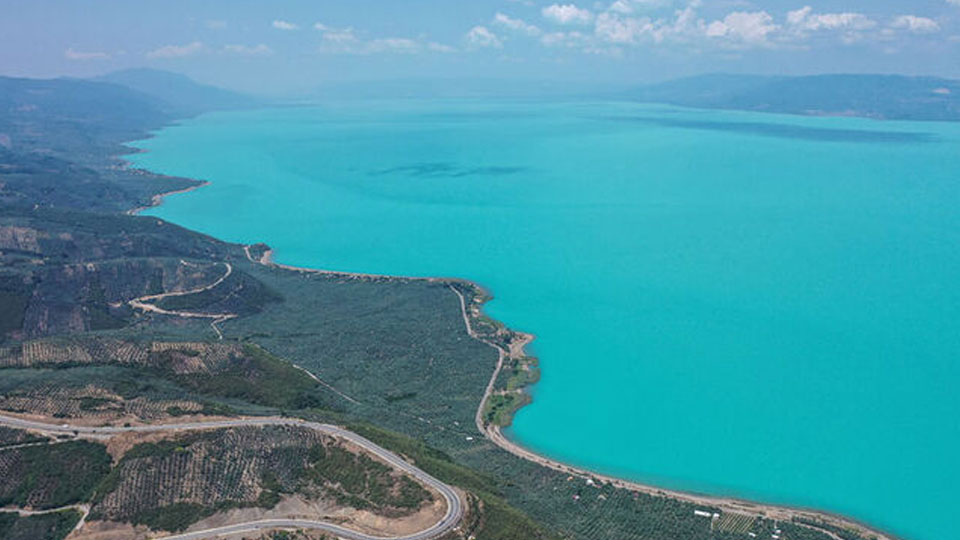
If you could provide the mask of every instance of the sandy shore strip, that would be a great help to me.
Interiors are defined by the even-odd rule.
[[[165,198],[172,195],[182,194],[190,192],[210,185],[210,182],[202,181],[201,183],[181,189],[156,194],[152,196],[151,201],[148,205],[143,206],[132,209],[126,212],[127,215],[136,215],[148,209],[160,206]]]
[[[472,282],[461,278],[390,275],[327,270],[295,266],[274,262],[274,250],[266,248],[260,257],[255,257],[251,250],[254,245],[244,245],[243,249],[249,261],[271,267],[300,273],[331,276],[350,279],[387,280],[410,281],[423,281],[433,283],[457,283],[466,285],[479,291],[484,290]]]

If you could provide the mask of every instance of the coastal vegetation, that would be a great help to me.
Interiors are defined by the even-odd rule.
[[[501,427],[507,427],[512,423],[512,418],[516,411],[528,404],[531,400],[529,396],[525,394],[516,392],[507,392],[503,393],[497,393],[490,396],[485,405],[485,409],[483,417],[486,423],[495,425]]]
[[[509,355],[504,358],[504,363],[493,387],[494,391],[484,404],[483,422],[503,428],[511,426],[514,414],[521,408],[531,403],[532,399],[525,389],[539,381],[540,374],[537,359],[526,356],[516,357]]]

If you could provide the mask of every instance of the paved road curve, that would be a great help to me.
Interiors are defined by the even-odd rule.
[[[347,540],[432,540],[450,531],[460,522],[464,511],[461,501],[454,489],[411,464],[395,454],[354,433],[336,426],[294,419],[276,418],[249,418],[219,421],[120,427],[98,427],[76,426],[66,424],[56,425],[0,415],[0,425],[49,433],[59,433],[97,435],[113,435],[131,432],[183,431],[251,426],[294,426],[307,428],[350,441],[385,461],[394,467],[416,478],[426,485],[440,493],[445,500],[447,509],[443,518],[430,527],[420,532],[404,536],[375,536],[355,531],[322,521],[273,519],[257,521],[164,537],[164,540],[198,540],[220,536],[282,528],[291,528],[321,530]]]

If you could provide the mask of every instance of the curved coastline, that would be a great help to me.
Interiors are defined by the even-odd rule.
[[[585,468],[561,462],[528,449],[505,436],[500,426],[484,421],[483,413],[495,388],[505,360],[525,357],[525,347],[536,339],[536,335],[502,328],[508,343],[505,347],[476,332],[472,324],[483,315],[483,305],[493,297],[477,283],[462,278],[406,276],[365,273],[318,269],[282,264],[275,260],[273,250],[264,244],[242,245],[245,254],[250,262],[294,272],[335,276],[351,279],[378,279],[408,281],[423,281],[448,284],[459,300],[466,331],[470,337],[498,350],[498,361],[475,414],[476,427],[489,440],[500,448],[520,458],[569,475],[596,482],[607,483],[619,488],[655,496],[671,498],[724,511],[786,521],[824,533],[835,540],[843,540],[831,528],[845,529],[872,540],[900,540],[904,539],[855,519],[836,513],[805,507],[764,503],[733,496],[712,495],[666,488],[598,473]],[[131,210],[129,214],[137,214],[147,209],[162,205],[167,196],[187,193],[209,185],[210,181],[200,181],[198,185],[155,195],[149,205]],[[454,285],[466,286],[473,291],[473,301],[468,305],[465,297]],[[258,245],[263,248],[257,257],[250,250]],[[511,418],[519,408],[527,405],[529,400],[510,413]],[[527,385],[519,390],[525,392]]]

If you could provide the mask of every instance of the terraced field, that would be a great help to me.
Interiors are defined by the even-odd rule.
[[[99,490],[91,514],[92,519],[143,524],[155,529],[178,530],[215,511],[235,507],[258,507],[270,509],[286,495],[300,494],[309,498],[335,500],[341,504],[392,517],[407,515],[433,499],[420,485],[354,449],[349,451],[340,442],[309,429],[284,426],[246,427],[191,433],[137,445],[128,451]]]

